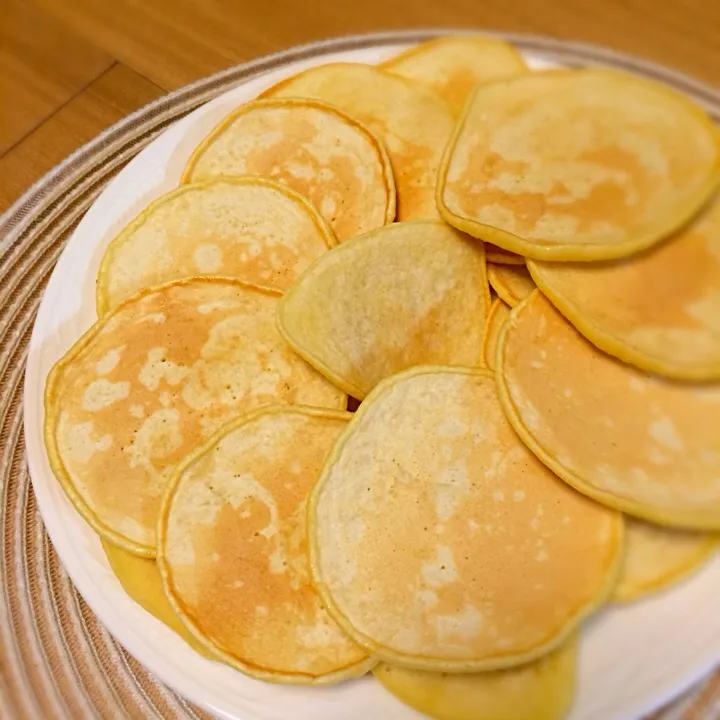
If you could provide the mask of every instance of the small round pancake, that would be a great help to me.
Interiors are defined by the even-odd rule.
[[[622,546],[622,516],[582,496],[550,473],[522,443],[504,418],[491,372],[466,368],[428,366],[403,372],[381,383],[360,407],[334,447],[308,507],[310,557],[315,584],[336,621],[377,659],[402,667],[447,672],[470,672],[498,669],[529,662],[559,646],[580,623],[604,601],[614,587]]]
[[[510,314],[511,309],[503,300],[496,298],[493,302],[490,309],[483,338],[483,356],[486,366],[490,369],[494,371],[499,337],[501,330]]]
[[[520,265],[525,265],[526,263],[525,258],[521,256],[498,247],[486,242],[484,243],[486,256],[487,261],[497,264]]]
[[[212,659],[218,659],[194,638],[178,618],[165,594],[162,581],[157,564],[154,559],[139,556],[102,539],[102,546],[112,570],[126,593],[139,605],[178,634],[196,651]]]
[[[621,258],[652,246],[687,222],[704,204],[720,181],[720,134],[702,109],[669,87],[636,76],[609,69],[595,68],[570,71],[530,73],[480,86],[467,106],[445,153],[438,181],[438,208],[448,222],[470,234],[524,256],[543,260],[582,261]]]
[[[306,97],[318,99],[336,106],[364,124],[384,142],[391,160],[397,193],[397,220],[439,217],[434,197],[437,173],[444,148],[452,132],[455,119],[446,102],[430,88],[371,66],[357,63],[331,63],[311,68],[281,82],[263,93],[260,97]]]
[[[665,588],[684,578],[703,563],[718,546],[718,535],[714,534],[680,530],[651,524],[627,517],[626,522],[625,547],[623,560],[617,584],[612,595],[612,600],[618,602],[630,601]]]
[[[607,505],[659,524],[720,531],[720,385],[687,385],[643,373],[599,351],[578,333],[537,290],[514,309],[500,336],[496,373],[504,412],[521,438],[552,471],[578,490]]]
[[[541,290],[577,329],[599,348],[629,363],[664,376],[692,380],[720,380],[720,194],[716,196],[697,219],[672,238],[645,252],[628,259],[601,263],[557,263],[529,262],[528,267]]]
[[[484,673],[464,674],[434,673],[395,667],[381,662],[372,672],[383,686],[400,700],[435,720],[562,720],[571,706],[575,687],[577,643],[573,640],[534,662],[513,668]]]
[[[226,279],[195,278],[147,290],[127,300],[93,326],[53,367],[46,385],[45,439],[52,468],[74,505],[102,537],[143,556],[155,556],[157,518],[162,494],[173,467],[197,444],[235,414],[269,403],[304,403],[343,409],[347,398],[290,349],[277,332],[275,318],[278,295]]]
[[[490,285],[500,298],[512,308],[530,294],[537,287],[525,266],[515,265],[497,265],[488,263],[487,272]]]
[[[299,407],[270,407],[241,417],[225,425],[210,441],[190,456],[178,469],[169,486],[158,525],[159,546],[158,563],[168,598],[186,626],[205,647],[242,672],[261,679],[292,684],[325,684],[364,674],[374,665],[364,650],[349,640],[329,616],[312,585],[306,549],[306,503],[332,445],[352,414]]]
[[[343,244],[314,264],[285,295],[278,306],[278,328],[287,342],[320,372],[355,398],[362,399],[383,378],[417,364],[452,364],[475,366],[482,364],[482,338],[489,303],[483,246],[440,221],[413,221],[389,225]]]
[[[261,288],[284,291],[310,263],[337,243],[332,231],[325,221],[307,200],[285,186],[261,178],[246,177],[216,179],[181,187],[155,200],[110,243],[102,260],[97,281],[97,307],[100,315],[141,289],[192,276],[217,276],[234,277]]]
[[[500,39],[477,35],[455,35],[438,38],[415,45],[380,65],[384,69],[408,79],[429,85],[438,92],[459,115],[476,85],[507,76],[529,71],[521,55],[512,45]]]
[[[338,240],[342,241],[393,221],[396,213],[395,187],[390,160],[383,145],[366,127],[337,109],[314,100],[297,98],[255,101],[242,106],[227,116],[196,149],[184,172],[182,182],[196,182],[227,175],[254,175],[268,177],[289,187],[310,200],[331,226]]]

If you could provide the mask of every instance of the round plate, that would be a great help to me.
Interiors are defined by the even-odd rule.
[[[117,231],[152,199],[176,186],[190,151],[227,111],[282,78],[308,66],[339,59],[377,63],[405,45],[438,34],[430,31],[354,37],[306,46],[227,71],[172,94],[124,120],[76,153],[34,187],[0,221],[4,252],[0,264],[0,417],[2,421],[1,530],[5,550],[0,560],[0,687],[0,717],[128,716],[197,717],[197,711],[153,680],[101,630],[62,572],[35,511],[35,500],[64,568],[94,613],[128,651],[166,684],[220,717],[244,720],[356,720],[377,716],[387,720],[416,720],[422,716],[397,701],[370,677],[329,688],[282,687],[255,681],[193,652],[180,638],[129,599],[110,570],[98,540],[66,498],[48,466],[42,436],[44,383],[49,368],[94,320],[94,281],[103,250]],[[719,557],[680,587],[639,604],[602,611],[584,629],[574,720],[636,718],[656,708],[701,679],[720,659],[720,618],[715,609],[720,591]],[[720,98],[709,89],[672,71],[599,49],[529,37],[510,37],[534,66],[608,64],[662,79],[695,98],[716,116],[720,116]],[[40,291],[52,270],[29,343],[24,391],[24,443],[34,491],[29,494],[24,463],[20,395],[26,343]],[[718,682],[713,679],[681,703],[710,719]],[[54,266],[74,223],[86,212]],[[109,179],[124,164],[124,169],[107,185]]]

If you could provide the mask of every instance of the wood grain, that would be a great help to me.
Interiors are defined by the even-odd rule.
[[[602,44],[672,65],[703,79],[716,82],[720,80],[720,3],[712,0],[605,0],[596,3],[585,0],[559,0],[550,4],[543,0],[370,0],[363,2],[333,2],[329,0],[265,0],[258,2],[230,0],[145,0],[139,3],[132,0],[39,0],[41,5],[121,61],[168,90],[233,64],[299,43],[333,35],[403,27],[470,26],[539,33]]]
[[[0,155],[111,66],[115,60],[109,53],[83,40],[64,22],[22,0],[0,0]]]
[[[73,151],[111,125],[164,93],[162,89],[123,65],[116,64],[60,109],[48,120],[32,131],[25,139],[0,158],[0,213],[4,210],[34,182]]]

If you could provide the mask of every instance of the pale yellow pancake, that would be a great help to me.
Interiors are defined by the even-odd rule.
[[[77,509],[101,536],[140,555],[153,556],[160,500],[172,468],[197,444],[235,414],[269,403],[304,403],[343,409],[347,398],[287,347],[274,326],[278,294],[258,290],[233,280],[196,278],[146,290],[127,300],[93,326],[52,369],[45,389],[45,441],[53,470]]]
[[[615,582],[622,549],[622,516],[582,496],[550,473],[521,442],[503,416],[491,372],[466,368],[425,366],[401,373],[381,383],[360,407],[334,447],[311,497],[308,510],[310,559],[315,583],[332,615],[355,641],[365,646],[375,658],[397,666],[435,671],[470,672],[510,667],[536,659],[560,645],[608,596]]]
[[[665,588],[683,579],[705,562],[718,545],[719,535],[663,527],[627,517],[626,522],[625,545],[623,560],[617,584],[613,592],[612,600],[619,602],[633,600]]]
[[[438,179],[438,207],[446,221],[475,236],[516,253],[542,260],[595,260],[625,257],[655,244],[688,221],[701,208],[720,181],[720,135],[704,111],[682,95],[662,84],[611,69],[589,69],[525,74],[481,86],[466,107],[446,151]]]
[[[196,651],[211,659],[216,659],[184,626],[174,611],[165,594],[161,577],[155,559],[138,556],[105,540],[101,540],[103,548],[111,568],[125,591],[135,602],[178,634]]]
[[[220,176],[235,175],[251,175],[268,177],[289,187],[310,200],[331,226],[338,240],[342,241],[393,221],[396,213],[395,185],[389,157],[382,143],[363,125],[337,109],[315,100],[297,99],[260,100],[245,104],[228,115],[195,150],[183,174],[183,182],[196,182]]]
[[[517,265],[496,265],[488,262],[487,272],[490,285],[500,298],[512,308],[530,294],[537,287],[525,266]]]
[[[510,44],[500,39],[477,35],[457,35],[437,38],[415,45],[380,65],[384,69],[406,78],[429,85],[441,95],[456,112],[460,113],[467,100],[478,84],[528,71],[521,54]]]
[[[478,243],[440,221],[413,221],[392,224],[343,244],[314,264],[285,295],[278,306],[278,326],[282,335],[294,349],[324,375],[355,398],[362,399],[383,378],[414,365],[436,363],[475,366],[482,364],[482,338],[489,300],[482,243]]]
[[[525,258],[521,256],[498,247],[486,242],[485,244],[484,242],[487,261],[497,264],[520,265],[525,265],[526,263]]]
[[[716,197],[697,219],[672,238],[652,249],[628,259],[601,263],[557,263],[529,262],[528,267],[541,290],[578,330],[601,349],[640,368],[669,377],[699,380],[720,379],[720,195]]]
[[[100,315],[143,288],[191,276],[220,276],[233,277],[265,289],[284,291],[311,262],[337,243],[331,228],[306,199],[284,186],[262,178],[246,177],[216,179],[181,187],[155,200],[110,243],[102,260],[97,281],[97,308]]]
[[[183,462],[169,484],[158,526],[158,563],[168,597],[181,620],[202,645],[242,672],[261,679],[292,684],[325,684],[364,674],[375,664],[363,649],[351,642],[329,616],[311,583],[306,547],[306,503],[328,453],[352,414],[313,408],[275,406],[240,417],[224,426],[215,436]]]
[[[575,685],[577,648],[574,640],[564,644],[557,650],[531,663],[513,668],[484,673],[464,674],[433,673],[420,670],[404,669],[381,663],[373,669],[373,674],[386,689],[405,703],[436,720],[562,720],[572,704]]]
[[[495,371],[495,362],[499,335],[504,324],[509,316],[511,308],[501,299],[497,298],[493,302],[490,309],[483,338],[483,356],[485,364],[491,370]]]
[[[263,93],[260,97],[305,97],[314,98],[336,106],[364,124],[384,142],[391,160],[397,191],[397,215],[399,220],[439,217],[435,202],[435,188],[438,169],[443,151],[454,127],[454,117],[446,102],[430,88],[371,66],[357,63],[331,63],[309,69],[283,81]]]
[[[496,372],[503,408],[516,431],[537,456],[565,481],[600,502],[659,524],[720,531],[720,385],[688,385],[645,374],[597,350],[560,315],[538,290],[515,308],[501,333]]]

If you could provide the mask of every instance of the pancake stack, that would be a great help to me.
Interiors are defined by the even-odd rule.
[[[585,621],[609,603],[629,602],[667,588],[695,570],[714,552],[720,530],[720,224],[720,144],[718,132],[701,109],[665,86],[603,68],[532,72],[512,47],[496,39],[457,35],[420,44],[377,66],[337,62],[306,69],[231,112],[193,151],[176,189],[154,201],[107,244],[97,278],[98,320],[54,366],[46,385],[46,446],[53,470],[69,498],[102,540],[111,567],[131,597],[182,636],[195,651],[261,681],[324,686],[371,672],[398,699],[438,720],[557,720],[568,714],[575,690],[576,659]]]

